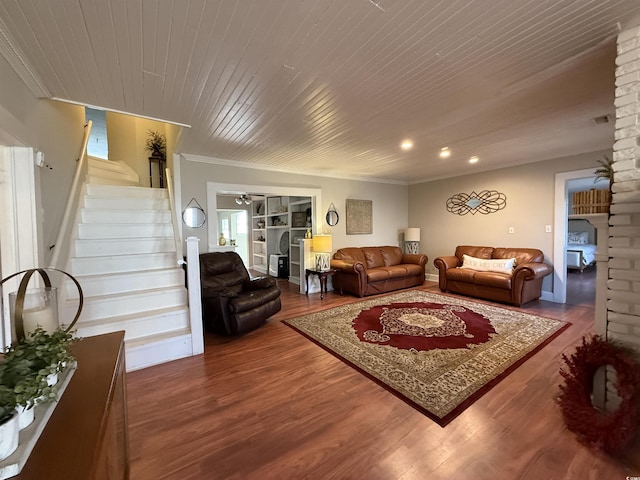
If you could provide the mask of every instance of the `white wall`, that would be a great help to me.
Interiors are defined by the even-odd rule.
[[[165,135],[167,142],[167,165],[171,168],[174,142],[181,127],[156,121],[113,112],[106,112],[109,152],[109,160],[124,162],[137,173],[142,186],[150,186],[149,165],[149,153],[145,148],[149,130],[157,131]],[[158,187],[157,178],[157,164],[154,164],[154,187]]]
[[[457,245],[481,245],[501,247],[524,247],[537,248],[543,251],[548,262],[553,264],[553,233],[545,233],[545,226],[554,224],[554,186],[556,173],[597,167],[605,152],[589,153],[464,176],[413,185],[409,186],[409,222],[411,227],[421,227],[421,238],[420,251],[429,257],[427,272],[437,276],[437,269],[432,265],[435,257],[453,254]],[[446,200],[458,193],[479,192],[483,190],[496,190],[506,195],[506,208],[495,213],[457,215],[446,211]],[[547,276],[543,284],[543,291],[552,291],[552,276]],[[508,227],[514,227],[514,234],[508,234]]]
[[[46,168],[36,168],[36,181],[39,186],[38,213],[40,226],[38,243],[43,254],[40,260],[43,265],[48,263],[51,253],[50,247],[54,244],[63,214],[68,192],[71,185],[83,134],[84,118],[84,108],[74,105],[39,99],[25,86],[6,61],[0,56],[0,132],[4,132],[0,137],[11,146],[26,146],[44,152]]]
[[[347,246],[384,245],[399,245],[400,233],[407,225],[407,186],[331,178],[246,168],[208,163],[206,158],[187,155],[181,158],[180,173],[181,179],[180,184],[182,209],[194,197],[206,210],[207,199],[206,186],[208,182],[250,185],[255,185],[258,194],[260,185],[317,189],[321,189],[322,202],[317,206],[323,220],[330,203],[334,204],[340,216],[340,222],[334,227],[329,227],[324,221],[322,226],[313,228],[315,233],[332,233],[334,250]],[[373,233],[369,235],[346,235],[345,199],[373,200]],[[203,252],[208,243],[206,226],[198,229],[192,229],[183,225],[183,237],[196,236],[200,239],[200,248]],[[216,213],[206,211],[208,218]]]

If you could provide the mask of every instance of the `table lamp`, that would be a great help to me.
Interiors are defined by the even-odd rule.
[[[420,233],[420,228],[413,227],[405,229],[404,237],[405,253],[411,254],[415,254],[419,253]]]
[[[332,247],[332,236],[327,234],[328,235],[314,235],[312,239],[312,243],[315,256],[315,267],[317,271],[328,271],[330,268],[330,263]]]

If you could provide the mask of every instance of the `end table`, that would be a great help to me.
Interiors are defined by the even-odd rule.
[[[320,286],[320,299],[323,299],[327,291],[327,278],[333,276],[339,270],[335,269],[330,269],[326,271],[322,271],[314,269],[305,269],[305,277],[306,295],[308,295],[308,280],[310,275],[314,275],[319,278]]]

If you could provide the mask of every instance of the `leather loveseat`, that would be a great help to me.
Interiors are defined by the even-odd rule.
[[[435,258],[434,265],[439,269],[439,287],[442,292],[446,291],[519,306],[536,299],[540,298],[543,278],[552,272],[552,267],[544,262],[544,253],[538,249],[524,248],[498,248],[482,246],[457,246],[454,256],[446,256]]]
[[[420,254],[404,254],[399,247],[389,246],[382,246],[378,247],[351,247],[339,249],[334,253],[330,268],[338,270],[332,277],[334,289],[351,293],[360,297],[416,286],[423,285],[425,278],[425,267],[428,259],[426,255]]]

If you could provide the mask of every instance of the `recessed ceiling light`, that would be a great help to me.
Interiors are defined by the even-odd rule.
[[[410,150],[413,146],[413,141],[409,139],[404,139],[406,140],[403,140],[400,146],[402,150],[406,150],[404,151]]]
[[[451,154],[451,152],[448,147],[442,147],[439,154],[440,158],[448,158]]]
[[[469,163],[474,164],[478,162],[479,160],[480,159],[476,156],[473,156],[469,158]]]

